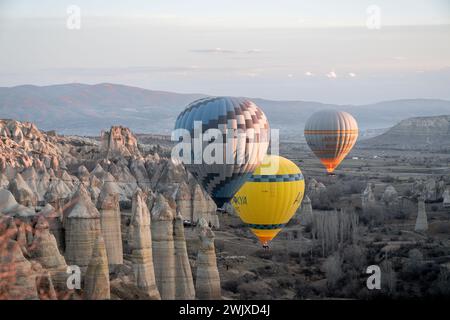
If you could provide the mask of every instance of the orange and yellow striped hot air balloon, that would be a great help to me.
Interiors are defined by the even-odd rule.
[[[353,116],[346,112],[333,110],[325,110],[314,113],[307,121],[305,127],[304,133],[307,143],[315,155],[318,157],[325,167],[328,173],[332,173],[351,150],[355,144],[358,136],[358,126],[356,121]]]

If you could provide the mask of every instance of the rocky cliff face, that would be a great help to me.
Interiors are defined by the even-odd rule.
[[[357,146],[363,148],[388,149],[411,150],[417,150],[440,151],[444,152],[450,150],[450,115],[442,115],[444,116],[410,118],[400,122],[383,134],[376,137],[359,142]]]
[[[110,130],[102,133],[101,140],[101,151],[105,153],[106,158],[113,157],[117,157],[140,156],[140,153],[138,149],[136,137],[133,135],[129,129],[121,126],[113,126]]]
[[[183,225],[185,219],[196,222],[201,219],[214,226],[219,226],[214,204],[182,166],[159,154],[141,152],[135,137],[127,128],[115,127],[101,137],[101,144],[90,138],[66,137],[40,132],[33,124],[0,119],[0,271],[15,269],[10,278],[0,278],[0,299],[107,299],[111,298],[166,299],[194,299],[196,295]],[[207,255],[199,255],[206,271],[201,273],[197,285],[204,289],[212,286],[217,293],[218,275],[214,251],[209,244]],[[68,287],[68,265],[79,267],[82,273],[79,291]],[[200,293],[200,297],[212,297],[216,293]]]

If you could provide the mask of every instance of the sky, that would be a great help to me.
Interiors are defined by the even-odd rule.
[[[118,83],[156,90],[217,95],[228,95],[287,100],[301,100],[345,104],[363,104],[395,99],[422,98],[450,99],[450,0],[343,0],[337,1],[261,0],[229,1],[185,0],[130,0],[126,1],[86,0],[0,0],[0,86],[11,86],[27,84],[44,85],[63,83]]]

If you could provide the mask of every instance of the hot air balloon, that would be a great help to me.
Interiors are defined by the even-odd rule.
[[[174,129],[183,129],[189,133],[191,145],[189,157],[182,157],[186,168],[204,188],[215,202],[218,208],[222,207],[224,203],[228,202],[261,162],[267,151],[269,143],[269,124],[263,111],[255,104],[249,100],[241,98],[223,97],[209,97],[192,102],[178,117]]]
[[[304,178],[301,171],[298,166],[291,161],[280,156],[269,155],[264,158],[263,163],[259,166],[248,180],[235,195],[231,203],[238,213],[241,219],[258,238],[264,247],[268,247],[268,243],[276,236],[292,217],[300,205],[303,199],[305,186]]]
[[[305,127],[304,133],[307,143],[313,152],[322,162],[330,175],[351,150],[355,144],[358,136],[358,126],[356,121],[353,116],[346,112],[333,110],[324,110],[314,113],[307,121]]]

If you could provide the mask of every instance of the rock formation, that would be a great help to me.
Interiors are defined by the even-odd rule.
[[[443,196],[443,207],[446,208],[450,208],[450,189],[448,188],[447,188],[444,193]]]
[[[66,232],[65,237],[65,256],[66,260],[69,265],[77,265],[82,269],[88,266],[90,260],[92,255],[92,250],[95,242],[98,236],[101,232],[100,221],[100,214],[92,202],[90,196],[83,185],[84,184],[80,184],[79,188],[70,201],[70,205],[64,210]]]
[[[140,156],[140,152],[137,145],[137,138],[133,135],[129,129],[121,126],[112,126],[110,130],[102,133],[101,140],[101,151],[105,154],[106,158],[117,157],[126,157],[134,155],[136,156]]]
[[[219,271],[218,273],[214,242],[214,234],[205,219],[200,219],[198,226],[200,245],[197,258],[197,268],[195,288],[197,298],[201,300],[212,299],[221,299],[221,289]]]
[[[35,232],[33,242],[29,250],[30,256],[41,264],[48,272],[52,280],[52,285],[56,288],[58,292],[67,292],[67,287],[66,283],[68,275],[66,272],[67,266],[65,259],[60,253],[56,239],[50,232],[49,224],[44,216],[40,216],[35,226]]]
[[[56,300],[58,299],[53,282],[53,281],[49,272],[45,271],[39,263],[35,262],[31,264],[33,271],[37,273],[36,278],[36,287],[38,294],[39,300]]]
[[[425,206],[425,197],[419,197],[418,202],[418,214],[416,220],[415,227],[415,231],[426,231],[428,230],[428,226],[427,217]]]
[[[410,118],[401,121],[386,132],[373,138],[361,141],[360,147],[365,147],[385,150],[389,149],[402,150],[416,150],[437,151],[444,152],[450,150],[450,116],[441,116],[421,117]]]
[[[193,211],[192,216],[192,222],[194,223],[198,223],[198,221],[202,218],[207,219],[208,205],[206,198],[200,185],[196,184],[194,188],[193,196],[192,201],[192,207]]]
[[[10,178],[14,177],[11,173],[15,173],[19,170],[28,168],[32,166],[34,162],[39,160],[39,155],[44,155],[48,157],[60,158],[60,152],[56,145],[56,138],[44,134],[39,131],[34,124],[27,122],[21,122],[13,120],[0,120],[0,135],[3,139],[0,139],[0,171],[9,172]]]
[[[38,189],[38,179],[36,171],[34,167],[30,167],[28,168],[22,172],[22,177],[31,191],[32,191],[37,201],[41,201],[43,200],[43,196],[42,196],[45,191],[41,190]]]
[[[184,299],[190,300],[195,299],[195,291],[191,267],[189,261],[184,233],[183,218],[179,213],[175,219],[174,228],[174,236],[175,258],[175,282],[176,286],[175,299],[179,300]]]
[[[5,238],[0,240],[0,276],[0,300],[34,300],[38,299],[38,296],[36,284],[36,275],[31,268],[31,264],[24,256],[20,247],[17,242],[9,238]]]
[[[305,226],[312,223],[312,216],[313,214],[311,202],[310,198],[306,195],[305,195],[300,208],[299,213],[299,223],[304,226]]]
[[[14,197],[11,192],[5,189],[0,189],[0,213],[3,214],[13,216],[22,216],[24,217],[29,216],[33,216],[36,212],[31,208],[26,207],[17,203]]]
[[[60,254],[55,237],[50,233],[49,229],[49,225],[46,219],[42,216],[40,216],[34,228],[35,232],[33,242],[30,250],[30,255],[35,259],[45,268],[50,269],[63,267],[67,266],[64,257]]]
[[[187,183],[183,181],[179,186],[179,187],[176,192],[176,196],[175,198],[177,207],[177,211],[181,214],[183,220],[188,221],[193,221],[193,203],[191,191]]]
[[[362,201],[362,206],[363,210],[366,210],[376,205],[376,200],[374,191],[375,189],[375,184],[373,183],[368,183],[367,186],[363,192],[362,197],[361,195]]]
[[[121,221],[119,203],[119,196],[115,182],[105,182],[103,186],[97,202],[97,207],[100,214],[101,230],[105,244],[109,265],[119,265],[123,263],[123,253],[121,227]]]
[[[45,217],[49,225],[49,229],[51,234],[55,237],[58,248],[61,252],[65,252],[65,232],[63,227],[62,216],[62,209],[56,210],[51,204],[46,204],[39,213],[40,214]]]
[[[37,203],[37,198],[35,194],[24,180],[21,174],[17,173],[16,177],[11,182],[10,180],[9,189],[18,203],[27,206],[35,206]]]
[[[90,174],[87,168],[83,165],[82,165],[78,167],[77,171],[77,175],[80,181],[86,185],[88,185],[90,176]]]
[[[154,266],[156,281],[162,300],[175,299],[175,251],[173,235],[173,229],[174,211],[169,205],[166,199],[163,195],[158,193],[152,209],[152,224],[151,228],[152,232],[153,254]]]
[[[139,186],[144,192],[148,192],[151,188],[151,182],[146,169],[144,160],[141,156],[140,158],[135,158],[131,159],[130,167],[130,171],[131,173],[135,178]]]
[[[133,271],[137,287],[146,293],[149,299],[160,299],[161,297],[156,284],[153,260],[151,229],[151,219],[149,211],[143,198],[143,194],[141,190],[137,189],[133,197],[132,206],[132,216],[129,231],[129,244],[131,248],[131,258],[133,265]]]
[[[69,188],[63,180],[56,177],[53,177],[49,183],[48,188],[44,196],[45,201],[53,206],[56,210],[60,211],[64,206],[67,200],[73,192],[71,188]]]
[[[96,239],[93,247],[92,254],[86,273],[84,283],[84,298],[90,300],[103,300],[110,299],[110,285],[108,264],[108,260],[104,240],[103,242],[103,237],[99,234]]]

